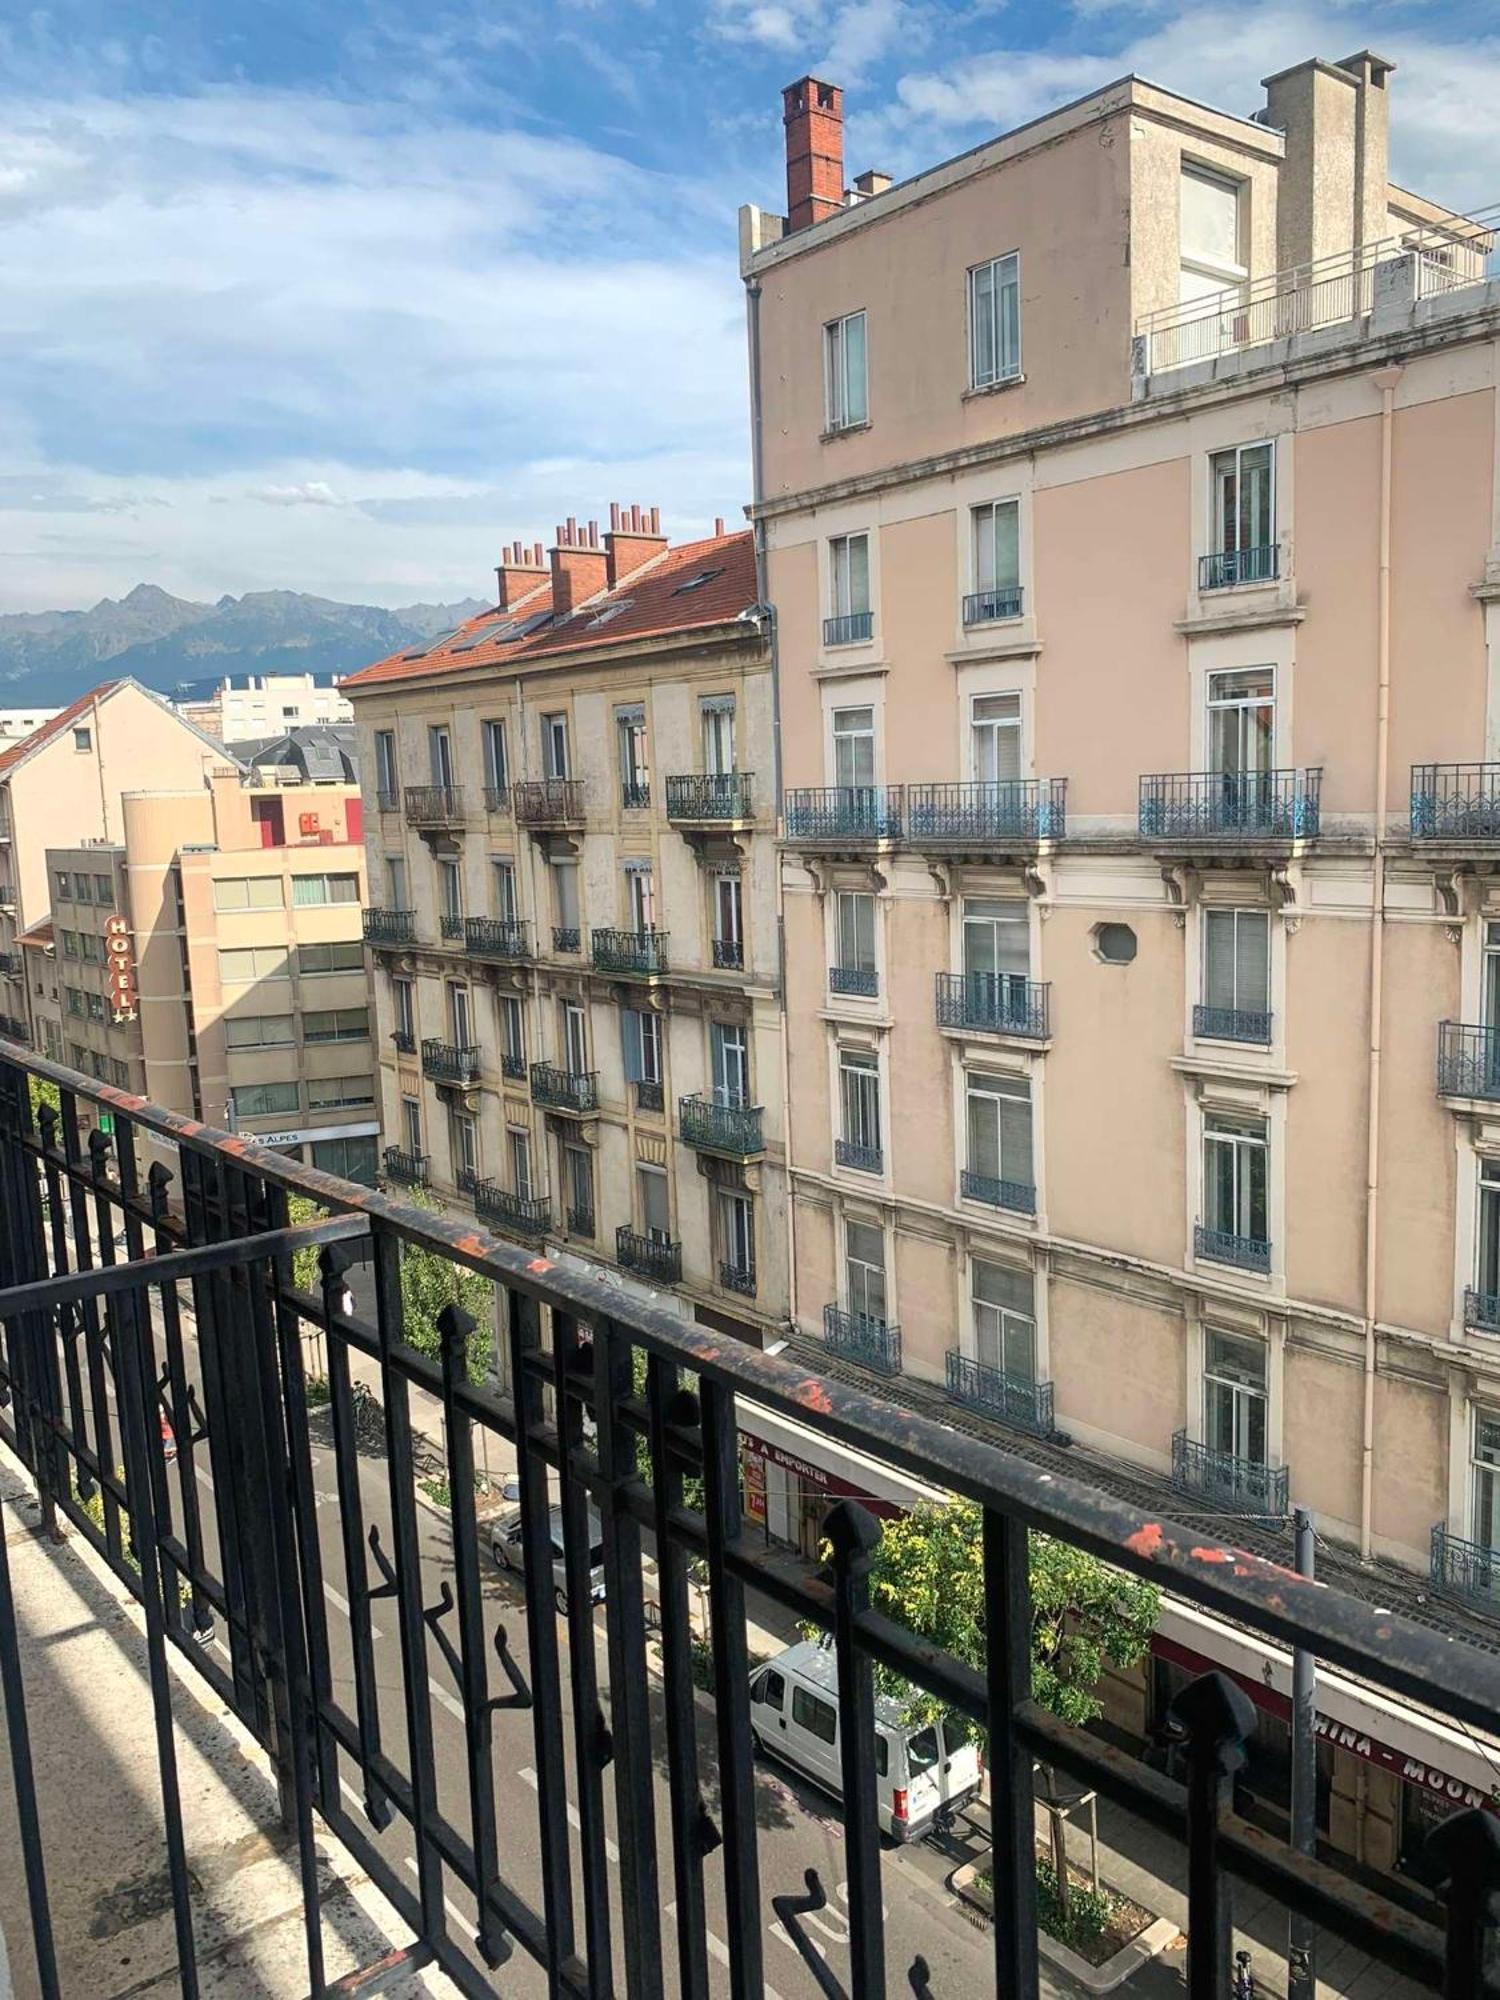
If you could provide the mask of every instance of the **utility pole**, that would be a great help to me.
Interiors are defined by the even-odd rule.
[[[1315,1677],[1315,1656],[1300,1646],[1293,1651],[1292,1682],[1290,1843],[1293,1854],[1314,1855],[1316,1847],[1316,1789],[1317,1783]],[[1297,1913],[1288,1917],[1288,2000],[1315,2000],[1315,1927]],[[1293,1510],[1295,1541],[1294,1565],[1298,1575],[1312,1582],[1315,1574],[1315,1534],[1311,1511],[1297,1505]]]

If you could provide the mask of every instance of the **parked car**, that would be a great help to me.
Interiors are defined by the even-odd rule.
[[[915,1840],[930,1830],[938,1814],[955,1812],[978,1793],[982,1776],[977,1745],[948,1736],[942,1723],[914,1725],[904,1719],[898,1703],[877,1694],[875,1740],[877,1813],[881,1830],[900,1843]],[[836,1660],[831,1649],[814,1641],[792,1646],[760,1669],[750,1680],[752,1740],[759,1751],[785,1761],[835,1797],[843,1797]]]
[[[517,1507],[496,1518],[491,1528],[490,1545],[492,1558],[500,1568],[519,1574],[525,1573],[521,1509]],[[567,1577],[565,1564],[562,1512],[558,1506],[549,1511],[554,1598],[559,1614],[566,1616],[568,1608]],[[591,1602],[602,1602],[605,1593],[604,1585],[602,1529],[597,1513],[589,1509]]]

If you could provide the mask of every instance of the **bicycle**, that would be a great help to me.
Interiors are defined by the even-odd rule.
[[[371,1389],[365,1383],[355,1383],[351,1388],[350,1397],[356,1444],[378,1446],[385,1442],[385,1424],[383,1407]]]
[[[1235,1953],[1230,2000],[1256,2000],[1256,1983],[1251,1969],[1251,1955],[1247,1949]]]

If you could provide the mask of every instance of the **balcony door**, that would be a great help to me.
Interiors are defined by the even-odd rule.
[[[1486,923],[1484,930],[1481,975],[1481,1023],[1488,1032],[1483,1038],[1483,1060],[1486,1089],[1500,1089],[1500,923]]]
[[[705,699],[701,709],[703,741],[703,769],[708,776],[726,777],[736,770],[735,702],[732,697]]]
[[[1036,1334],[1033,1275],[976,1258],[972,1264],[971,1291],[976,1359],[982,1368],[992,1369],[1019,1383],[1036,1383]]]
[[[990,786],[1014,785],[1021,777],[1021,702],[1019,694],[992,694],[973,697],[971,708],[971,754],[974,782]]]
[[[748,1041],[744,1029],[736,1024],[712,1023],[710,1027],[712,1090],[715,1103],[737,1109],[750,1102]]]
[[[542,716],[542,748],[544,776],[549,779],[564,780],[570,776],[570,763],[567,716],[560,712]]]
[[[671,1242],[669,1189],[666,1170],[653,1166],[637,1165],[637,1179],[643,1235],[651,1242],[664,1245]]]
[[[834,765],[834,783],[841,789],[869,795],[875,785],[875,733],[873,708],[862,707],[835,711],[832,718]]]
[[[1267,1423],[1266,1350],[1264,1342],[1211,1328],[1206,1331],[1204,1382],[1204,1441],[1212,1452],[1261,1467],[1267,1463]]]
[[[968,1168],[978,1184],[979,1199],[1000,1198],[1001,1206],[1022,1206],[1021,1190],[1034,1190],[1032,1151],[1032,1107],[1029,1081],[1022,1078],[971,1072],[966,1078]],[[1005,1183],[1003,1193],[988,1184]]]
[[[1001,1024],[1012,1014],[1024,1022],[1027,1017],[1027,987],[1030,976],[1030,931],[1028,906],[1020,899],[966,898],[963,907],[963,968],[965,976],[967,1009],[976,1018]]]
[[[456,1175],[464,1172],[478,1176],[478,1140],[476,1122],[472,1117],[459,1113],[453,1113],[450,1118],[450,1148]]]
[[[653,930],[655,914],[653,873],[648,866],[627,866],[626,875],[627,903],[630,929],[640,935]]]
[[[439,860],[438,871],[441,913],[453,924],[460,924],[463,916],[461,875],[459,865],[452,860]]]
[[[845,1227],[845,1268],[847,1311],[856,1318],[885,1327],[888,1315],[883,1231],[871,1225],[849,1221]]]
[[[1209,770],[1216,781],[1209,802],[1215,825],[1229,828],[1262,824],[1270,817],[1272,806],[1274,750],[1274,671],[1270,666],[1208,675],[1206,731]]]
[[[716,874],[713,884],[714,942],[729,949],[718,955],[729,964],[737,963],[742,955],[743,936],[742,923],[742,886],[738,871]]]
[[[563,1002],[561,1009],[562,1046],[565,1069],[576,1076],[588,1070],[586,1017],[584,1008],[571,1002]]]
[[[450,733],[446,726],[430,726],[428,732],[430,781],[434,786],[448,788],[453,785],[453,757]]]
[[[403,1096],[402,1103],[402,1115],[405,1150],[415,1158],[420,1156],[422,1151],[421,1108],[419,1100]]]
[[[1477,1410],[1474,1415],[1471,1454],[1471,1539],[1480,1548],[1500,1559],[1500,1415]],[[1493,1587],[1495,1579],[1492,1571],[1485,1581]]]
[[[734,1191],[719,1190],[718,1198],[719,1239],[723,1262],[740,1274],[753,1272],[755,1265],[753,1213],[751,1197]]]
[[[1245,1028],[1257,1028],[1259,1021],[1245,1022],[1245,1016],[1263,1017],[1269,1014],[1269,918],[1263,910],[1210,910],[1203,912],[1203,1006],[1214,1014],[1238,1018],[1214,1024],[1251,1039]]]
[[[467,987],[459,984],[449,984],[449,1012],[451,1039],[459,1049],[473,1046],[473,1022],[471,996]]]
[[[1263,1244],[1267,1241],[1267,1135],[1263,1120],[1234,1120],[1211,1115],[1205,1119],[1203,1168],[1205,1223],[1208,1228],[1226,1237]]]

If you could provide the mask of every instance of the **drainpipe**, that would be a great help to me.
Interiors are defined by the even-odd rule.
[[[778,845],[775,866],[775,889],[778,1004],[781,1018],[779,1044],[787,1230],[789,1320],[798,1324],[798,1298],[795,1207],[791,1189],[793,1169],[791,1138],[789,1060],[787,1040],[785,912],[780,851]],[[783,787],[779,654],[779,621],[769,593],[765,522],[757,512],[753,525],[757,594],[764,616],[769,649],[772,709],[773,791],[777,842],[782,831]],[[763,411],[761,387],[760,309],[762,293],[757,278],[746,278],[746,289],[753,502],[758,511],[763,498]]]
[[[1392,456],[1394,397],[1403,369],[1396,365],[1376,372],[1370,379],[1381,396],[1378,584],[1377,589],[1377,726],[1369,980],[1369,1026],[1367,1104],[1367,1169],[1360,1523],[1361,1560],[1371,1560],[1373,1539],[1373,1479],[1379,1231],[1380,1099],[1382,1061],[1385,858],[1385,820],[1389,757]]]

